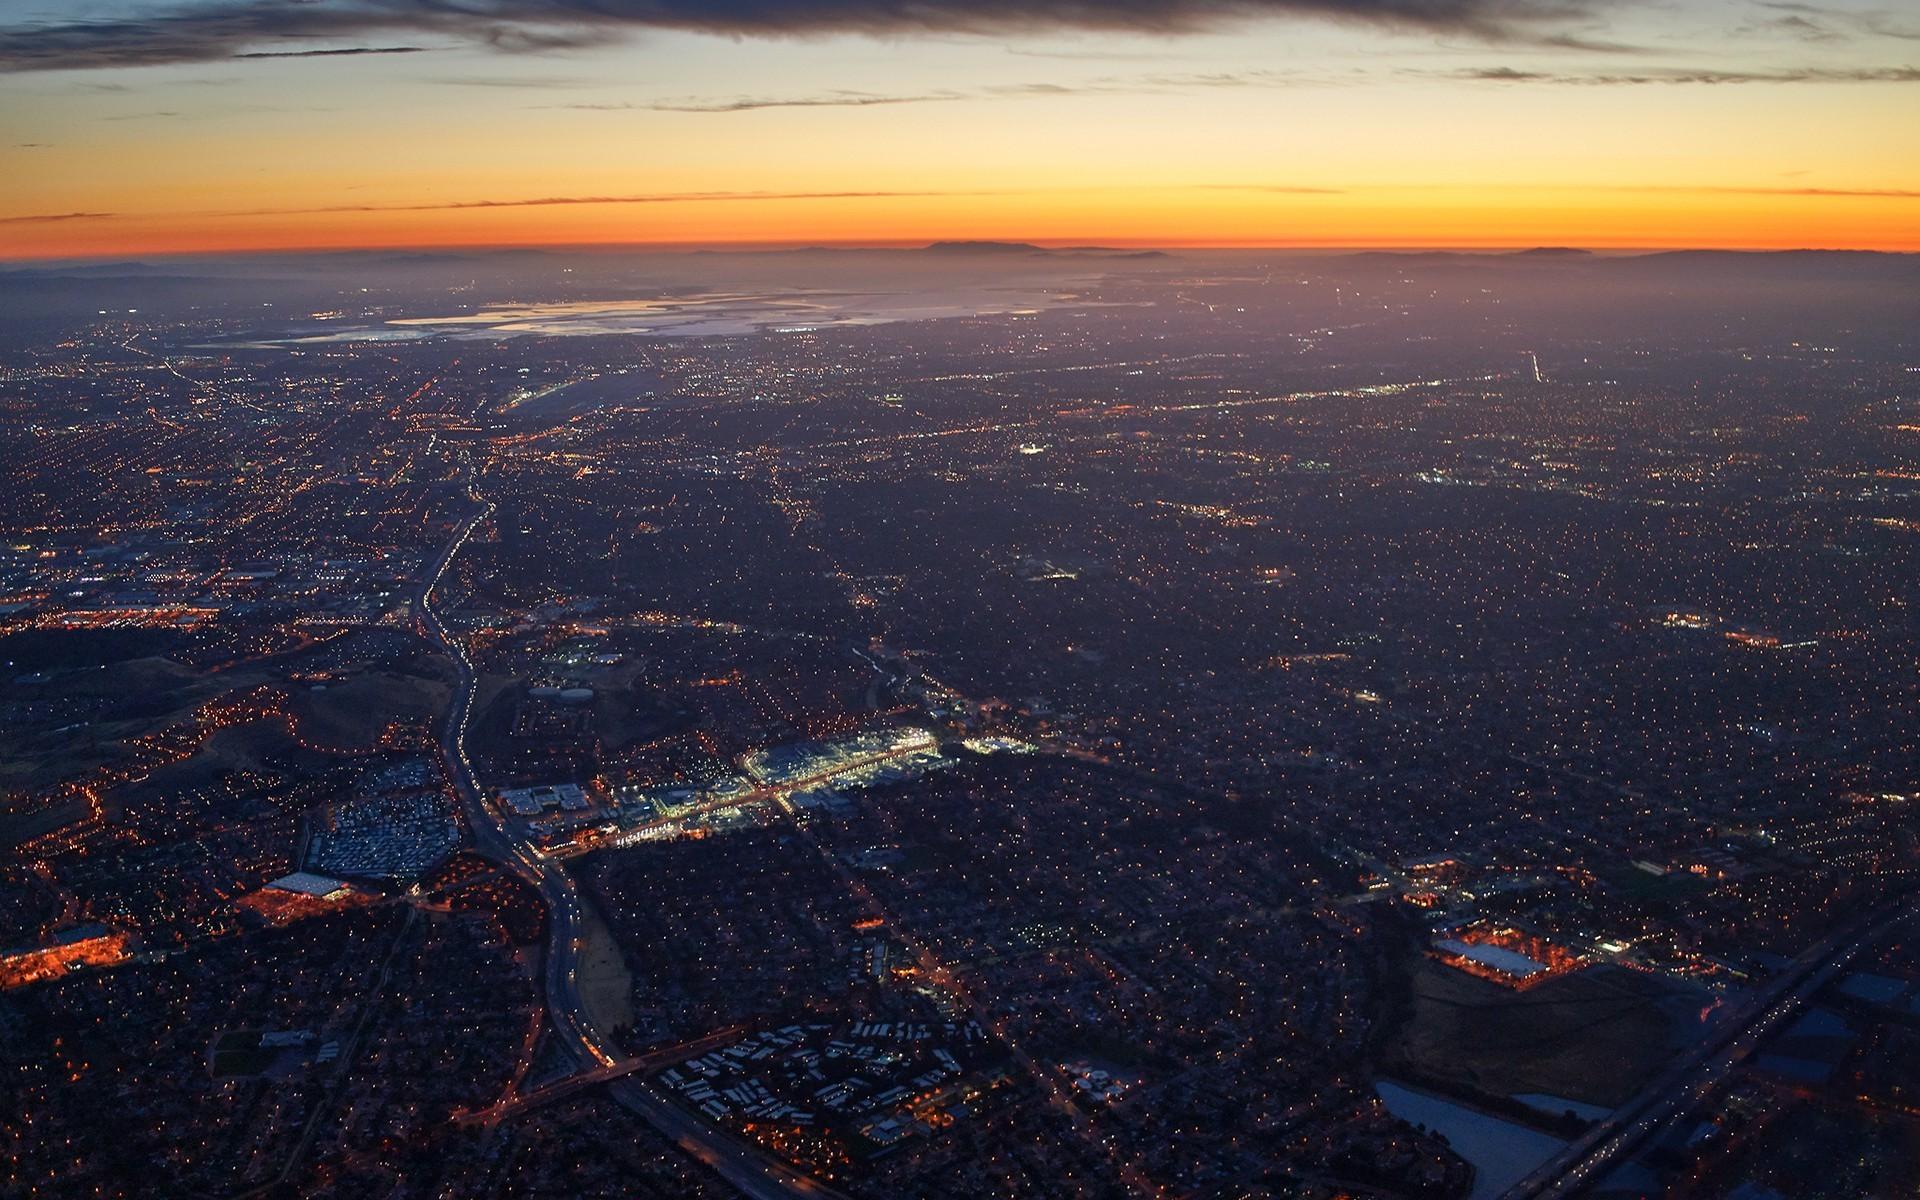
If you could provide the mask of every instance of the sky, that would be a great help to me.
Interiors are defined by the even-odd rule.
[[[1920,251],[1920,8],[1895,0],[464,0],[0,0],[0,258],[111,257],[252,249],[587,244],[885,244],[963,238],[1127,245],[1861,248]]]

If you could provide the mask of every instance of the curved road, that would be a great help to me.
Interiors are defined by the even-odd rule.
[[[578,956],[585,909],[576,883],[559,861],[518,835],[481,790],[466,748],[479,679],[463,643],[450,635],[431,603],[432,594],[475,530],[496,508],[476,495],[482,506],[462,523],[425,576],[410,606],[419,629],[457,663],[458,679],[440,742],[453,784],[466,811],[475,850],[535,886],[549,913],[549,943],[544,962],[547,1010],[564,1045],[579,1063],[611,1067],[622,1057],[591,1021],[577,991]],[[608,1085],[614,1098],[751,1200],[844,1200],[840,1193],[756,1147],[694,1117],[639,1079],[619,1078]]]
[[[475,850],[517,874],[539,892],[549,912],[549,948],[546,958],[546,993],[549,1012],[570,1051],[583,1058],[609,1066],[619,1058],[586,1019],[574,987],[583,909],[577,886],[560,864],[515,834],[498,811],[486,801],[468,755],[466,742],[479,680],[463,643],[451,636],[431,602],[432,593],[476,528],[495,510],[491,502],[484,505],[461,524],[422,583],[413,603],[414,616],[427,636],[455,661],[459,675],[440,743],[450,775],[467,813]]]

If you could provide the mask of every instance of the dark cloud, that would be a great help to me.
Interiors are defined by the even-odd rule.
[[[1809,23],[1846,26],[1861,34],[1903,40],[1920,40],[1920,24],[1899,21],[1886,11],[1842,9],[1791,0],[1759,0],[1759,7],[1818,20]]]
[[[1512,67],[1498,66],[1500,67],[1471,68],[1451,73],[1450,77],[1478,81],[1513,82],[1541,82],[1554,80],[1555,76],[1548,73],[1517,69]]]
[[[1547,36],[1537,40],[1536,45],[1545,48],[1575,51],[1585,53],[1624,54],[1644,52],[1645,47],[1631,44],[1569,34]]]
[[[1265,18],[1297,16],[1470,35],[1491,40],[1529,41],[1564,32],[1555,27],[1614,0],[465,0],[309,0],[204,0],[116,17],[0,26],[0,71],[103,68],[227,60],[256,55],[301,53],[288,42],[356,39],[377,34],[425,34],[517,52],[567,50],[603,43],[634,31],[673,30],[741,37],[786,37],[844,33],[880,36],[1054,32],[1189,33]]]
[[[1717,194],[1892,199],[1920,199],[1920,190],[1892,189],[1809,187],[1758,187],[1700,186],[1687,188],[1641,188],[1632,190],[1670,190]]]
[[[1784,185],[1762,186],[1699,184],[1658,185],[1600,184],[1581,187],[1556,184],[1552,185],[1513,185],[1506,190],[1525,192],[1552,191],[1580,191],[1598,193],[1757,196],[1848,198],[1889,200],[1920,200],[1920,190],[1884,188]],[[1804,171],[1787,172],[1788,176],[1805,175]]]
[[[84,220],[95,220],[111,218],[119,214],[107,212],[86,212],[83,211],[53,214],[34,214],[5,217],[0,217],[0,224],[54,223]]]
[[[1787,15],[1751,22],[1735,32],[1781,35],[1805,41],[1833,41],[1844,37],[1841,33],[1825,24],[1801,14],[1793,13]]]
[[[745,202],[904,198],[987,194],[972,192],[874,190],[870,191],[709,192],[657,193],[620,195],[562,196],[499,200],[489,199],[398,204],[335,205],[309,208],[265,209],[219,214],[226,216],[265,216],[364,213],[455,211],[598,205],[644,205],[699,202]]]
[[[243,60],[256,59],[289,59],[408,54],[429,52],[432,48],[417,46],[381,46],[377,47],[354,47],[277,51],[259,51],[236,53],[230,57]]]
[[[982,191],[929,191],[851,190],[837,191],[732,192],[724,191],[614,195],[554,196],[517,199],[481,199],[392,204],[349,204],[296,208],[270,208],[174,214],[180,216],[235,218],[302,215],[472,211],[548,207],[646,205],[707,202],[755,202],[977,196],[996,194]],[[119,212],[77,212],[0,217],[0,224],[50,223],[118,218]]]
[[[1633,72],[1575,72],[1528,70],[1500,66],[1441,73],[1441,77],[1472,81],[1557,84],[1591,86],[1788,84],[1920,83],[1920,67],[1856,68],[1791,68],[1769,71],[1741,71],[1677,68],[1654,68]]]
[[[1034,82],[990,85],[972,89],[944,89],[919,93],[874,93],[845,90],[789,96],[759,96],[686,97],[636,101],[586,101],[538,106],[542,108],[595,112],[733,113],[786,108],[848,107],[852,108],[950,102],[980,99],[1162,93],[1229,88],[1274,88],[1335,81],[1276,71],[1255,71],[1108,77],[1072,83]]]

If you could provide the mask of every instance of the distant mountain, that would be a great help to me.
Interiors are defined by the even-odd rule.
[[[136,261],[106,263],[60,263],[0,270],[0,278],[18,281],[48,279],[118,279],[142,277],[162,277],[161,269],[150,264]]]
[[[881,258],[928,255],[999,257],[1044,256],[1055,252],[1033,244],[984,241],[941,241],[918,247],[890,247],[817,245],[765,248],[703,248],[685,252],[689,258],[754,258],[800,256],[829,256],[851,258]]]
[[[1491,276],[1531,263],[1530,275],[1566,274],[1583,278],[1607,277],[1661,284],[1762,283],[1776,286],[1798,282],[1828,284],[1920,281],[1920,254],[1865,251],[1788,250],[1784,251],[1687,250],[1605,255],[1571,248],[1545,247],[1515,252],[1433,251],[1366,251],[1321,259],[1328,266],[1350,269],[1437,272]]]
[[[1693,282],[1708,281],[1757,282],[1773,284],[1815,283],[1828,284],[1920,282],[1920,254],[1843,250],[1735,251],[1711,250],[1681,250],[1595,260],[1595,266],[1619,275]]]
[[[1061,247],[1051,252],[1061,254],[1090,255],[1122,259],[1162,259],[1174,257],[1167,252],[1160,250],[1132,250],[1116,247],[1092,246]]]
[[[1771,251],[1719,250],[1703,249],[1662,251],[1639,255],[1623,256],[1613,261],[1651,263],[1678,263],[1682,262],[1762,264],[1772,266],[1866,266],[1920,263],[1920,254],[1870,250],[1840,250],[1802,249]]]
[[[967,240],[934,242],[923,248],[923,252],[947,254],[990,255],[1041,254],[1050,253],[1045,248],[1029,243]]]
[[[1050,248],[1023,242],[973,241],[941,241],[925,246],[920,252],[948,255],[967,255],[987,257],[1042,256],[1053,257],[1097,257],[1133,260],[1159,259],[1172,257],[1163,250],[1135,250],[1117,247],[1086,245]]]

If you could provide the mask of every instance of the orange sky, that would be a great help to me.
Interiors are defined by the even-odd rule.
[[[509,244],[902,242],[954,237],[1153,244],[1920,248],[1920,73],[1903,64],[1915,41],[1830,15],[1830,38],[1759,24],[1745,0],[1708,0],[1676,9],[1633,9],[1584,41],[1659,44],[1662,50],[1576,49],[1287,19],[1187,37],[1059,32],[1019,37],[736,39],[653,32],[563,54],[509,55],[452,40],[402,55],[239,61],[225,45],[204,61],[0,73],[0,257],[80,257],[239,249]],[[0,0],[0,66],[8,54],[8,0]]]
[[[723,245],[728,244],[895,243],[964,238],[1140,245],[1409,246],[1508,247],[1569,243],[1597,248],[1728,247],[1746,248],[1857,247],[1920,251],[1915,201],[1902,198],[1591,192],[1411,188],[1310,197],[1192,193],[1161,189],[991,197],[879,198],[589,204],[453,211],[228,217],[185,215],[26,223],[5,232],[11,256],[82,256],[298,248],[595,244]]]

